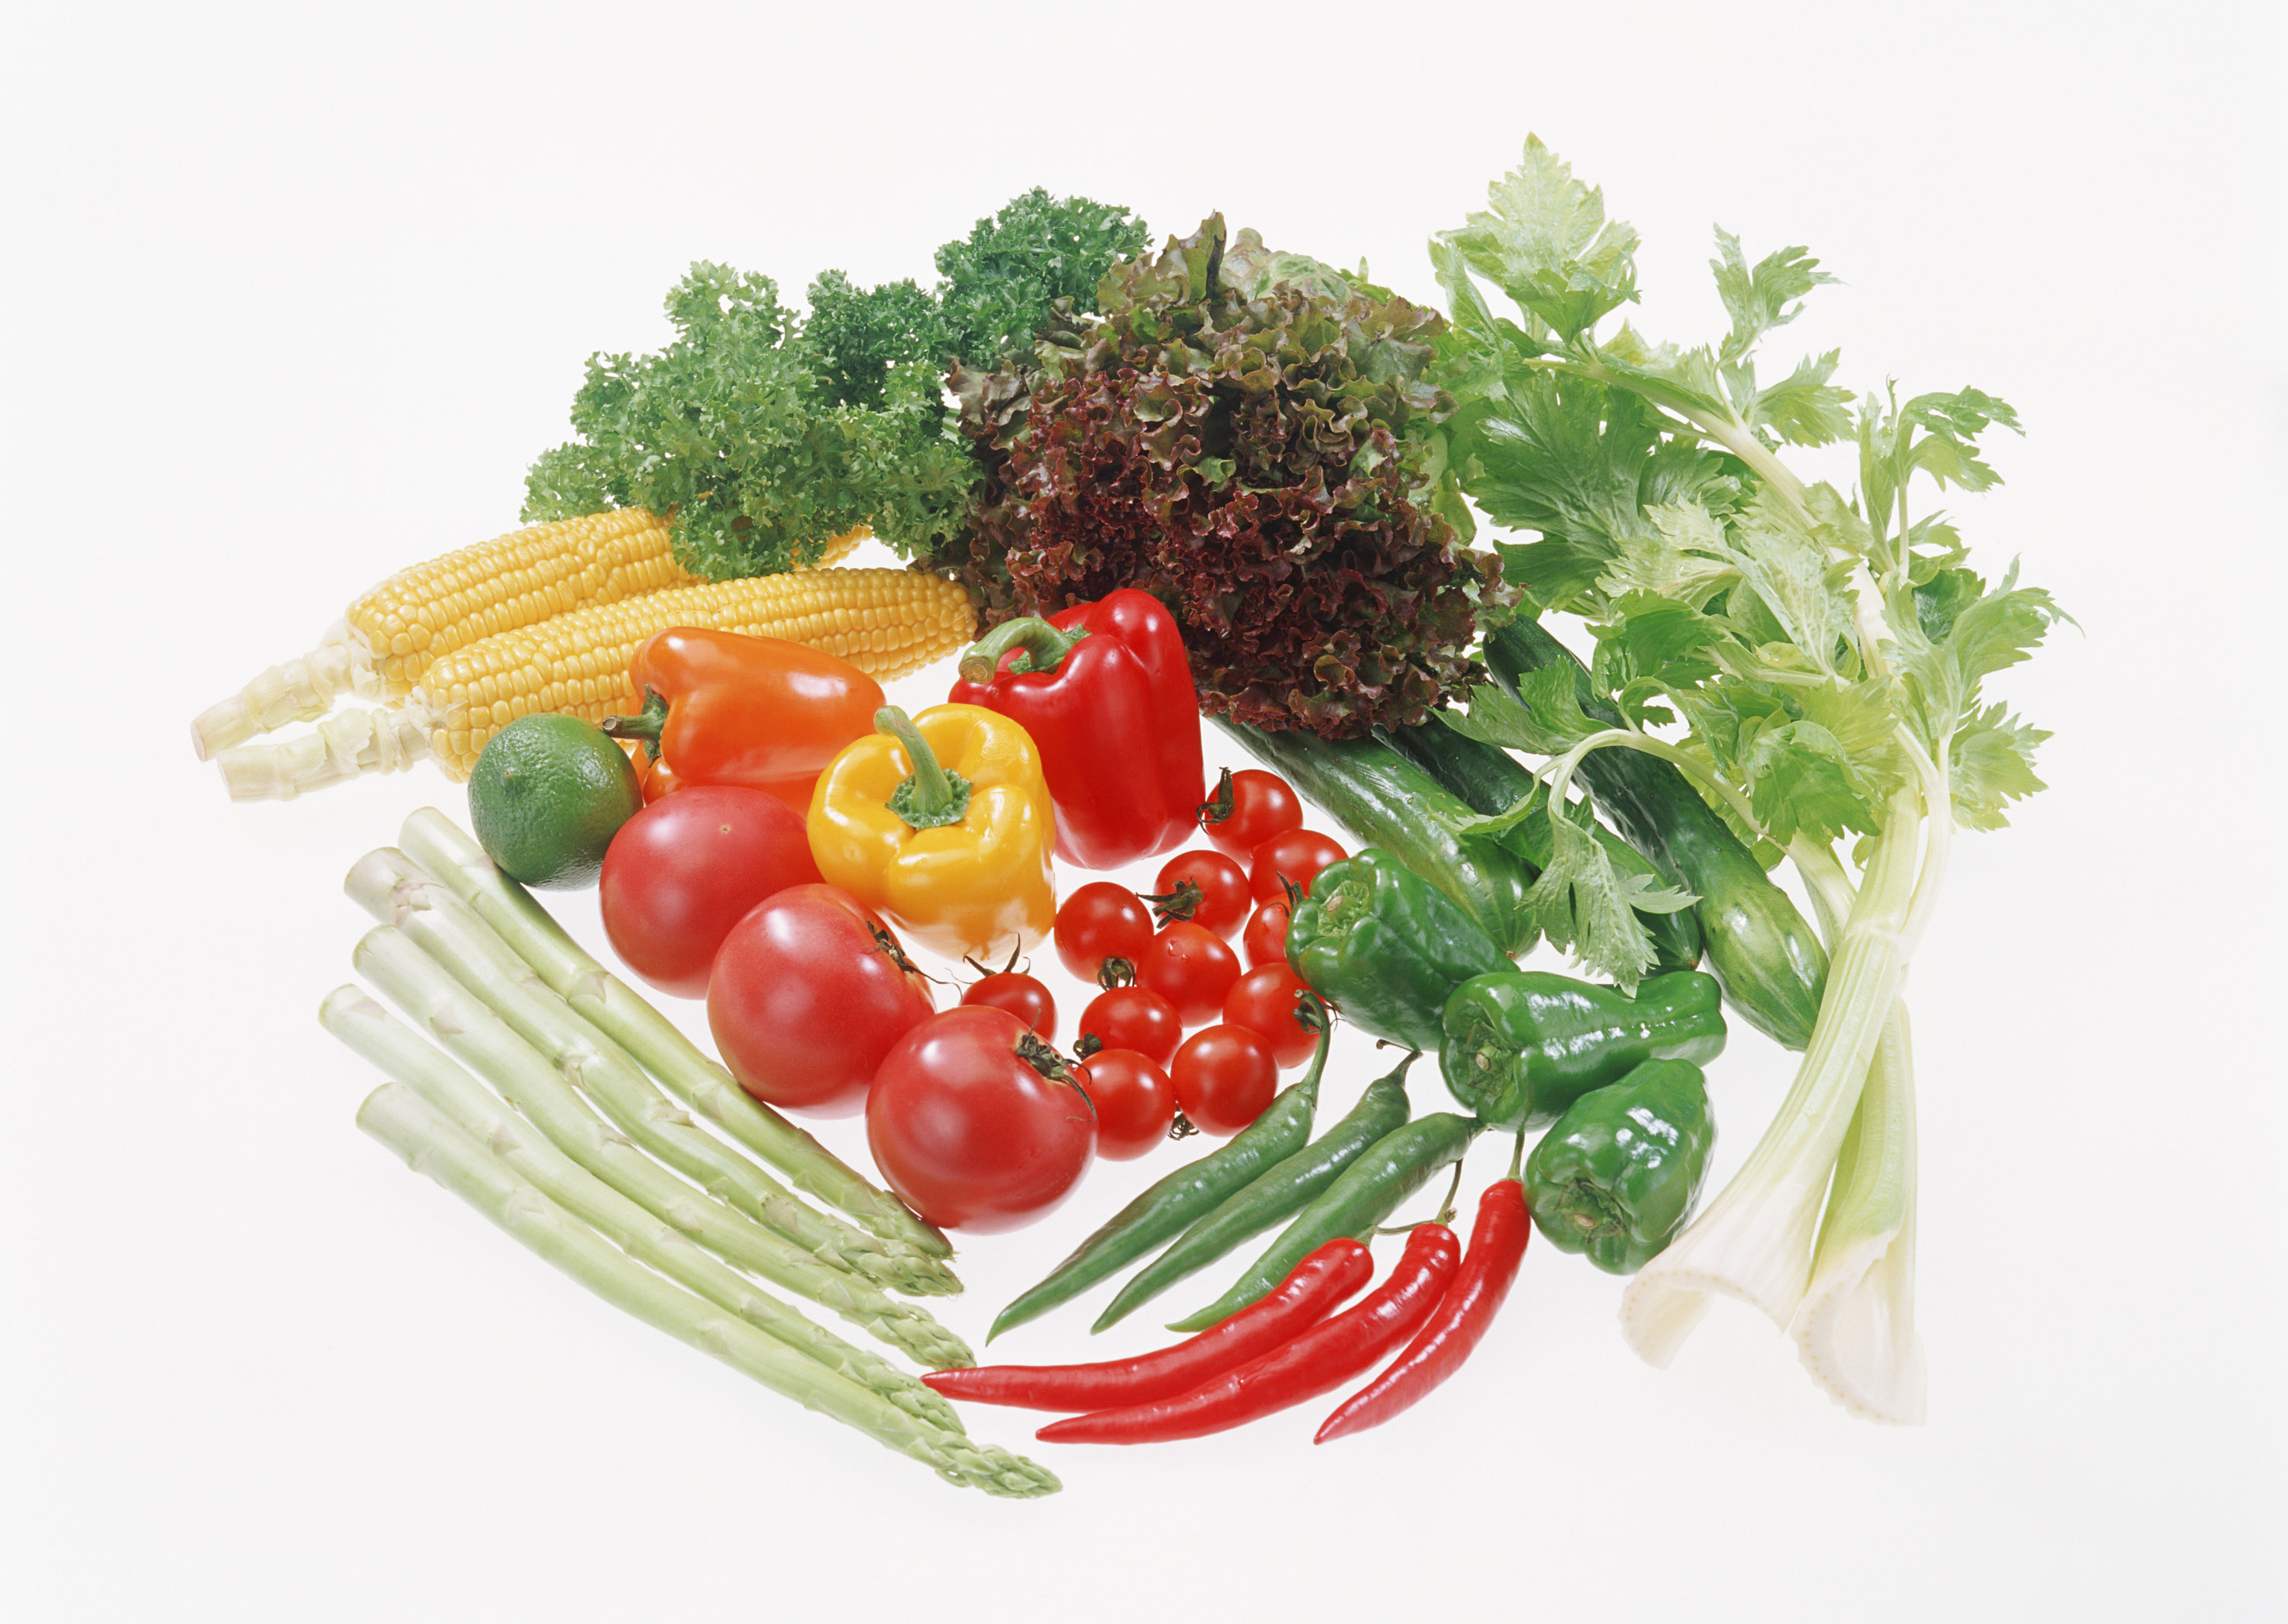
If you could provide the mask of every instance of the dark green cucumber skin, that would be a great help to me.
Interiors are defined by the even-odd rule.
[[[1505,812],[1533,788],[1534,779],[1507,751],[1461,733],[1436,720],[1378,733],[1391,746],[1427,771],[1474,811],[1490,816]],[[1688,970],[1697,967],[1704,949],[1701,928],[1694,911],[1687,909],[1667,914],[1646,913],[1638,915],[1654,946],[1656,971]],[[1670,876],[1600,824],[1593,833],[1622,869],[1645,873],[1664,884],[1673,883]]]
[[[1454,902],[1482,927],[1505,954],[1513,958],[1531,948],[1539,933],[1526,919],[1522,899],[1534,877],[1529,867],[1488,841],[1466,839],[1456,831],[1459,823],[1475,812],[1430,773],[1391,747],[1370,739],[1328,741],[1299,729],[1271,733],[1217,717],[1219,725],[1364,845],[1383,848]]]
[[[1699,897],[1697,907],[1709,969],[1723,988],[1727,1002],[1749,1023],[1792,1050],[1808,1045],[1829,963],[1816,935],[1783,890],[1770,881],[1754,857],[1675,766],[1637,750],[1612,749],[1591,751],[1576,771],[1630,844]],[[1619,714],[1594,693],[1588,673],[1570,651],[1535,622],[1521,618],[1487,636],[1483,661],[1498,683],[1513,693],[1520,673],[1566,661],[1576,671],[1578,696],[1585,714],[1618,726]]]

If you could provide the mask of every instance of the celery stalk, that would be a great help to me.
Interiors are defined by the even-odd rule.
[[[707,1353],[774,1390],[860,1429],[885,1445],[929,1465],[949,1482],[1006,1497],[1029,1498],[1061,1487],[1053,1474],[1025,1459],[921,1422],[887,1399],[826,1367],[639,1264],[568,1215],[403,1085],[387,1082],[369,1097],[358,1113],[358,1126],[421,1172],[476,1208],[518,1241],[610,1303]]]

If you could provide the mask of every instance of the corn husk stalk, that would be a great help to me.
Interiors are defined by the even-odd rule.
[[[577,1164],[512,1114],[468,1072],[390,1014],[354,984],[338,988],[321,1004],[320,1024],[358,1055],[417,1094],[512,1172],[636,1259],[820,1363],[886,1398],[918,1421],[952,1432],[965,1430],[949,1402],[881,1357],[856,1347],[785,1305]]]
[[[1005,1497],[1029,1498],[1053,1492],[1061,1486],[1053,1474],[1022,1457],[920,1421],[894,1403],[640,1265],[568,1214],[402,1084],[385,1083],[367,1098],[358,1115],[358,1126],[422,1173],[478,1208],[517,1240],[604,1300],[801,1404],[863,1430],[887,1446],[924,1462],[949,1482]]]
[[[728,1073],[629,986],[582,949],[528,892],[500,872],[472,838],[442,812],[425,807],[408,817],[399,844],[412,860],[473,908],[547,985],[593,1026],[623,1046],[677,1099],[785,1176],[796,1189],[842,1212],[877,1236],[907,1241],[929,1256],[949,1258],[954,1248],[945,1236],[831,1154],[816,1139],[741,1089]]]
[[[346,892],[381,923],[397,927],[550,1061],[641,1148],[726,1204],[754,1218],[830,1266],[846,1270],[885,1287],[917,1295],[958,1293],[959,1282],[941,1261],[902,1240],[886,1240],[812,1210],[743,1155],[711,1136],[658,1091],[624,1049],[588,1024],[538,978],[473,910],[393,849],[383,848],[359,860],[346,880]]]
[[[385,926],[368,932],[353,956],[357,970],[481,1075],[574,1161],[719,1256],[828,1309],[933,1368],[974,1363],[967,1345],[921,1309],[892,1299],[865,1281],[822,1264],[783,1238],[672,1176],[587,1107],[544,1058],[396,929]]]

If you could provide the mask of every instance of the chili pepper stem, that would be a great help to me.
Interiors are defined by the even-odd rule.
[[[889,796],[888,808],[914,829],[942,827],[960,821],[966,812],[973,788],[967,780],[941,765],[933,749],[908,714],[896,706],[885,706],[875,714],[876,731],[894,738],[904,751],[913,770]]]
[[[981,685],[990,683],[999,672],[1002,658],[1013,648],[1021,652],[1010,666],[1011,675],[1054,670],[1073,647],[1090,634],[1085,629],[1061,630],[1042,618],[1027,616],[1004,622],[964,652],[957,668],[962,681]]]

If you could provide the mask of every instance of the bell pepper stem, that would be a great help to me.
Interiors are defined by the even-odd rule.
[[[660,740],[668,711],[668,701],[655,690],[646,688],[643,710],[637,716],[609,716],[600,724],[600,730],[615,740],[635,740],[643,741],[650,758],[656,762],[660,754]]]
[[[878,709],[874,718],[877,732],[894,739],[905,752],[913,770],[892,794],[887,805],[911,828],[918,829],[944,826],[959,821],[966,812],[973,788],[965,778],[943,767],[910,717],[896,705]]]
[[[1027,616],[1010,619],[989,631],[962,655],[957,670],[962,680],[979,685],[989,684],[999,672],[1001,659],[1013,648],[1021,651],[1010,669],[1012,674],[1054,670],[1072,647],[1089,634],[1084,629],[1061,630],[1041,617]]]

